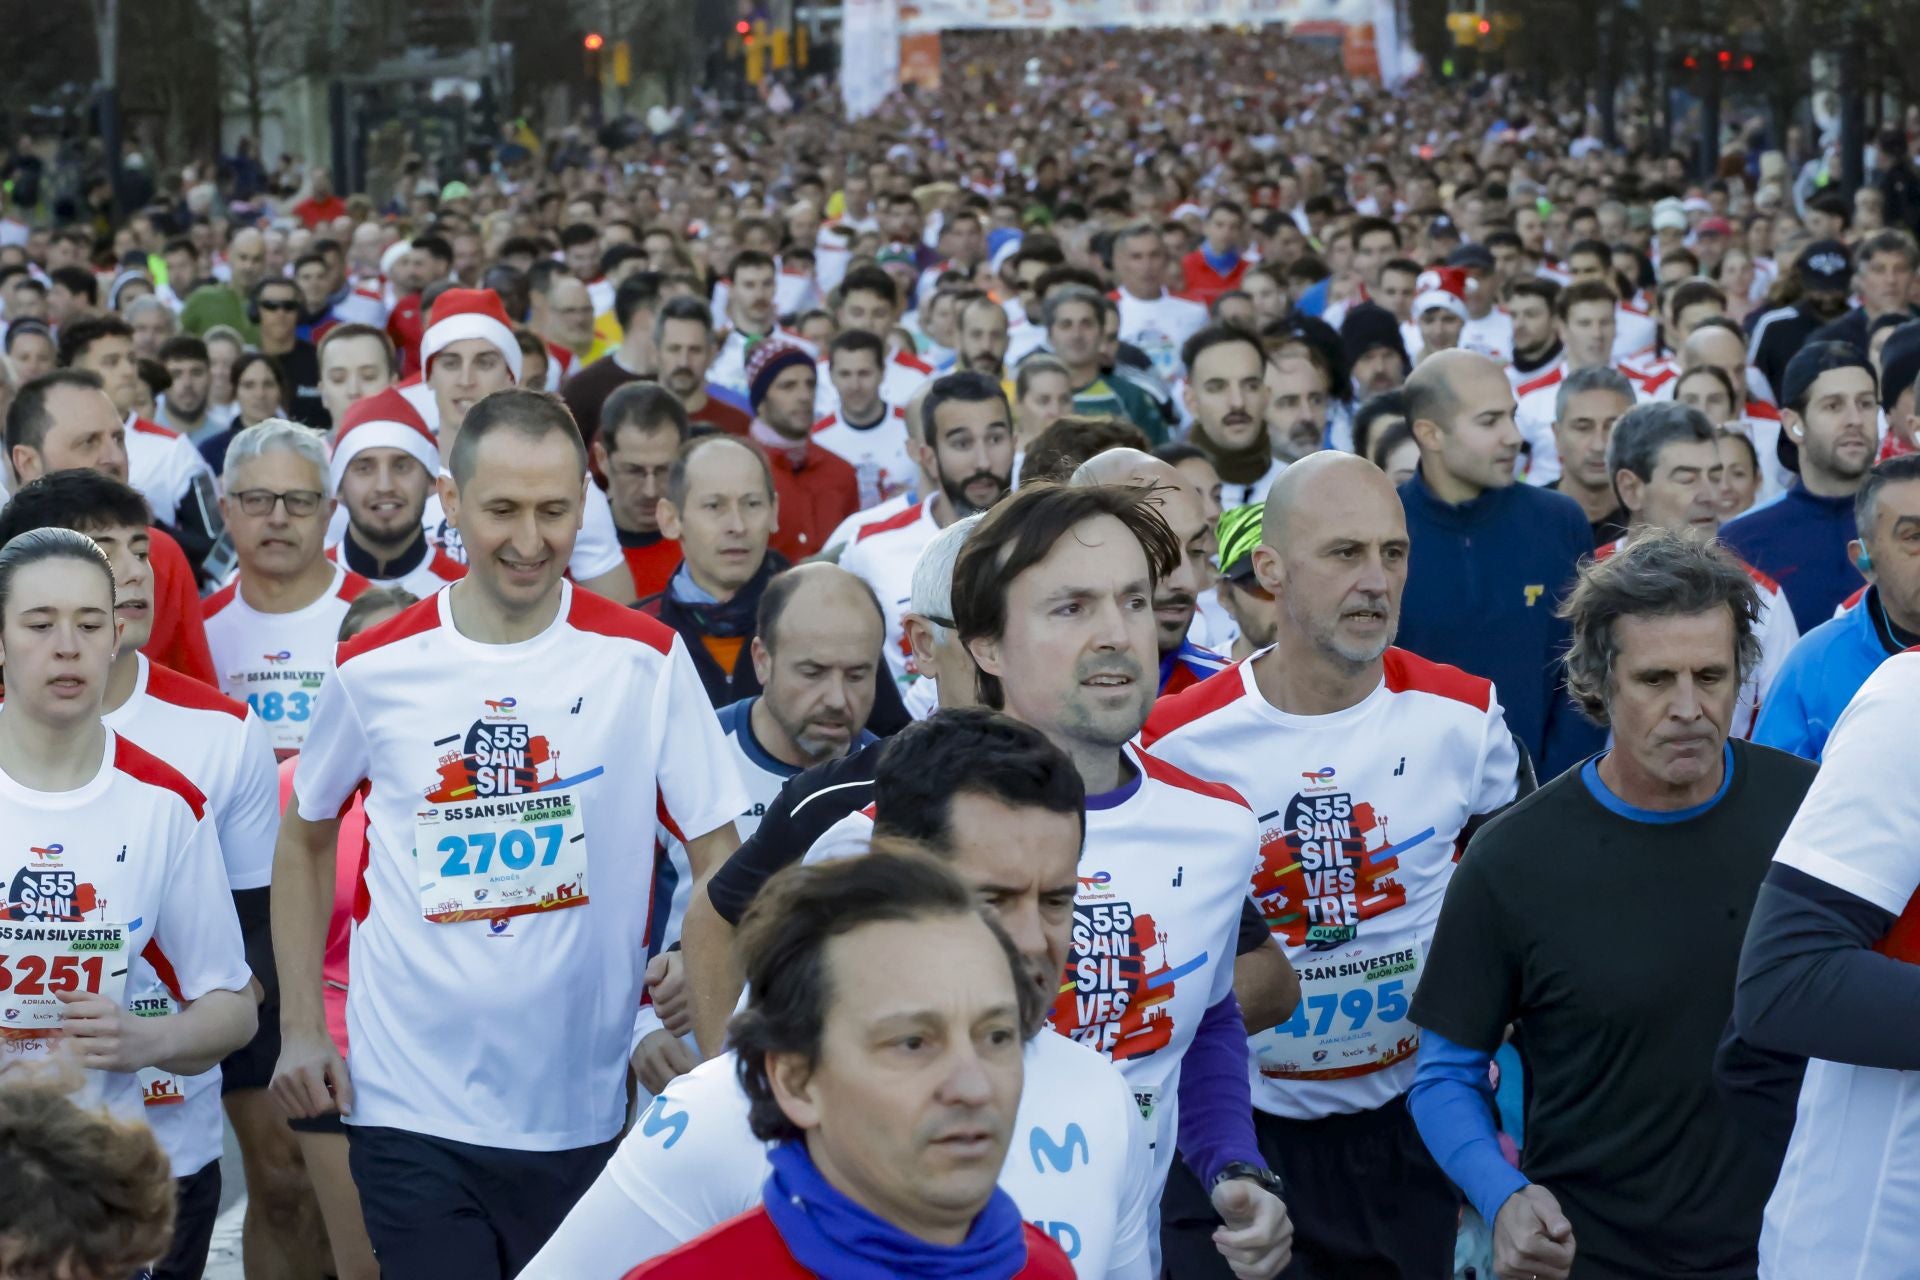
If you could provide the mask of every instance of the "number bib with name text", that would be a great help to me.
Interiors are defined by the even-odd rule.
[[[1367,1075],[1411,1057],[1418,1045],[1418,1031],[1406,1018],[1425,952],[1418,944],[1388,950],[1359,943],[1295,956],[1302,996],[1290,1020],[1251,1038],[1256,1062],[1262,1075],[1274,1079],[1327,1080]]]
[[[103,995],[117,1004],[123,1003],[129,965],[127,928],[119,924],[44,922],[0,922],[0,1034],[23,1037],[44,1037],[58,1032],[65,1006],[57,997],[60,992],[84,992]]]
[[[579,792],[571,788],[433,805],[419,813],[415,831],[415,853],[422,911],[427,920],[439,923],[497,919],[585,905],[588,901],[586,842]]]

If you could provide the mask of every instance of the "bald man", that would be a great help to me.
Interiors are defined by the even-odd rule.
[[[1158,581],[1154,601],[1160,668],[1160,697],[1172,695],[1203,681],[1228,665],[1226,658],[1188,639],[1200,595],[1212,581],[1216,534],[1206,514],[1205,495],[1176,467],[1139,450],[1125,447],[1107,450],[1079,465],[1069,482],[1077,485],[1124,484],[1156,489],[1156,504],[1184,551],[1173,572]]]
[[[1746,345],[1734,330],[1711,321],[1696,328],[1686,339],[1677,355],[1681,374],[1706,365],[1720,370],[1734,384],[1737,419],[1728,425],[1746,434],[1754,445],[1762,479],[1755,502],[1765,502],[1778,495],[1794,478],[1779,461],[1777,445],[1782,423],[1776,406],[1755,395],[1755,381],[1763,376],[1748,364]],[[1679,379],[1675,377],[1662,388],[1661,398],[1672,398]]]
[[[200,336],[217,325],[231,326],[243,334],[249,343],[259,342],[259,332],[249,313],[249,295],[266,271],[266,244],[260,230],[246,227],[233,234],[225,251],[229,277],[226,283],[210,283],[193,290],[186,300],[181,315],[183,331]]]
[[[1301,980],[1302,1001],[1287,1022],[1251,1034],[1256,1130],[1263,1154],[1286,1181],[1296,1222],[1296,1253],[1309,1277],[1449,1274],[1457,1219],[1456,1193],[1427,1151],[1405,1105],[1419,1038],[1405,1016],[1453,869],[1455,852],[1478,826],[1533,786],[1490,682],[1394,647],[1411,545],[1400,499],[1382,470],[1354,455],[1323,451],[1290,465],[1268,493],[1253,569],[1276,617],[1274,644],[1196,688],[1158,702],[1142,736],[1154,753],[1196,776],[1231,786],[1268,819],[1251,892]],[[1226,1275],[1209,1256],[1212,1227],[1197,1185],[1169,1183],[1162,1247],[1171,1273],[1186,1278]]]
[[[1412,549],[1399,635],[1406,649],[1494,681],[1511,724],[1543,777],[1552,777],[1599,748],[1604,736],[1577,711],[1565,692],[1560,660],[1570,636],[1556,609],[1573,582],[1579,560],[1592,553],[1592,532],[1585,513],[1571,497],[1514,480],[1521,445],[1512,387],[1501,368],[1485,356],[1455,349],[1438,353],[1421,363],[1405,386],[1409,420],[1421,459],[1415,476],[1399,488]]]

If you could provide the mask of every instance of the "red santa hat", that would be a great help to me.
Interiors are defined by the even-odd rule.
[[[490,290],[454,288],[443,292],[431,307],[432,323],[425,331],[421,346],[422,369],[430,376],[434,356],[453,342],[475,338],[486,340],[501,352],[517,382],[522,372],[522,353],[499,296]]]
[[[352,459],[363,450],[381,447],[398,449],[414,457],[432,474],[440,469],[439,451],[435,438],[411,403],[397,388],[390,387],[357,401],[349,407],[335,433],[330,468],[331,481],[336,492]]]
[[[1470,318],[1464,300],[1476,283],[1470,277],[1466,269],[1458,267],[1439,267],[1428,269],[1419,275],[1416,282],[1416,296],[1413,312],[1416,321],[1430,309],[1439,308],[1449,311],[1464,322]]]

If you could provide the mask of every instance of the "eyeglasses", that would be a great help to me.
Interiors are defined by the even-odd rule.
[[[262,311],[287,312],[296,312],[299,308],[299,302],[292,300],[268,300],[264,299],[258,302],[258,308]]]
[[[251,517],[265,517],[271,515],[276,504],[283,502],[290,517],[306,517],[317,513],[325,497],[322,492],[311,490],[295,490],[282,493],[261,489],[245,491],[232,495],[244,513]]]

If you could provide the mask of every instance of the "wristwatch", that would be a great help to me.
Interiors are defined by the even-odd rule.
[[[1284,1188],[1280,1176],[1272,1170],[1243,1161],[1233,1161],[1224,1166],[1214,1180],[1213,1187],[1217,1188],[1223,1182],[1233,1179],[1248,1179],[1278,1199],[1284,1199]]]

